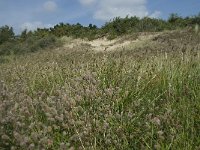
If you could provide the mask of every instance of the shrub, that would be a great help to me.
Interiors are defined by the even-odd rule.
[[[31,52],[35,52],[39,50],[41,50],[47,48],[59,46],[58,41],[56,37],[52,35],[50,35],[43,37],[35,36],[33,35],[28,37],[22,41],[21,40],[20,38],[18,41],[18,39],[8,42],[6,42],[1,45],[0,46],[0,55],[8,55],[15,54],[20,55],[18,54],[23,54]]]
[[[13,28],[8,26],[4,26],[0,28],[0,44],[1,44],[10,40],[14,38],[14,35]]]

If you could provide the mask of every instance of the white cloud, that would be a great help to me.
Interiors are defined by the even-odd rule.
[[[160,17],[162,13],[160,11],[156,11],[149,16],[152,18],[159,18]]]
[[[43,7],[45,11],[50,12],[54,12],[57,8],[57,4],[53,1],[48,1],[44,3]]]
[[[88,6],[93,4],[97,1],[95,0],[79,0],[79,2],[83,5]]]
[[[103,0],[99,1],[95,0],[79,0],[81,4],[85,6],[89,6],[93,7],[93,15],[94,19],[105,21],[107,21],[114,18],[115,17],[126,17],[127,15],[132,16],[143,17],[148,16],[156,18],[160,16],[161,12],[157,11],[156,11],[152,14],[150,14],[147,8],[147,0]]]
[[[108,20],[113,18],[116,17],[121,16],[119,17],[124,17],[128,15],[133,16],[143,17],[148,15],[148,12],[146,6],[146,0],[111,0],[103,0],[100,2],[100,6],[98,9],[94,14],[94,18],[100,20]]]
[[[37,29],[38,28],[46,28],[44,27],[49,28],[53,26],[54,25],[48,24],[43,24],[42,22],[38,21],[34,22],[26,22],[21,25],[20,29],[22,30],[27,29],[29,31],[33,31]]]

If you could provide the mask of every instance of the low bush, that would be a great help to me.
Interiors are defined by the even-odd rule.
[[[6,42],[0,45],[0,55],[10,55],[14,54],[18,55],[27,53],[34,52],[47,48],[57,47],[60,44],[57,39],[54,35],[50,35],[43,37],[35,36],[33,35],[26,38],[26,39],[22,41],[19,39],[14,40],[9,42]]]

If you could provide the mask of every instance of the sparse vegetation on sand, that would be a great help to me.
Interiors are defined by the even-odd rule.
[[[200,36],[194,32],[182,31],[167,32],[154,36],[142,43],[130,43],[129,46],[106,52],[98,51],[93,51],[91,45],[84,44],[72,47],[61,47],[18,56],[14,55],[8,56],[1,56],[7,61],[0,63],[0,149],[22,150],[49,149],[61,150],[86,149],[139,149],[175,149],[196,150],[200,149],[200,50]]]

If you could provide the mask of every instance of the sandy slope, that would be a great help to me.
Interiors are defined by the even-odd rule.
[[[158,35],[159,34],[142,34],[137,37],[138,38],[134,38],[127,36],[126,36],[112,40],[109,40],[105,38],[95,39],[97,40],[90,41],[79,39],[72,39],[67,37],[63,38],[63,39],[65,43],[64,47],[70,49],[68,48],[72,49],[78,46],[82,46],[84,45],[88,46],[92,50],[99,52],[97,51],[111,51],[113,50],[125,48],[131,46],[138,44],[140,44],[144,42],[149,40]]]

